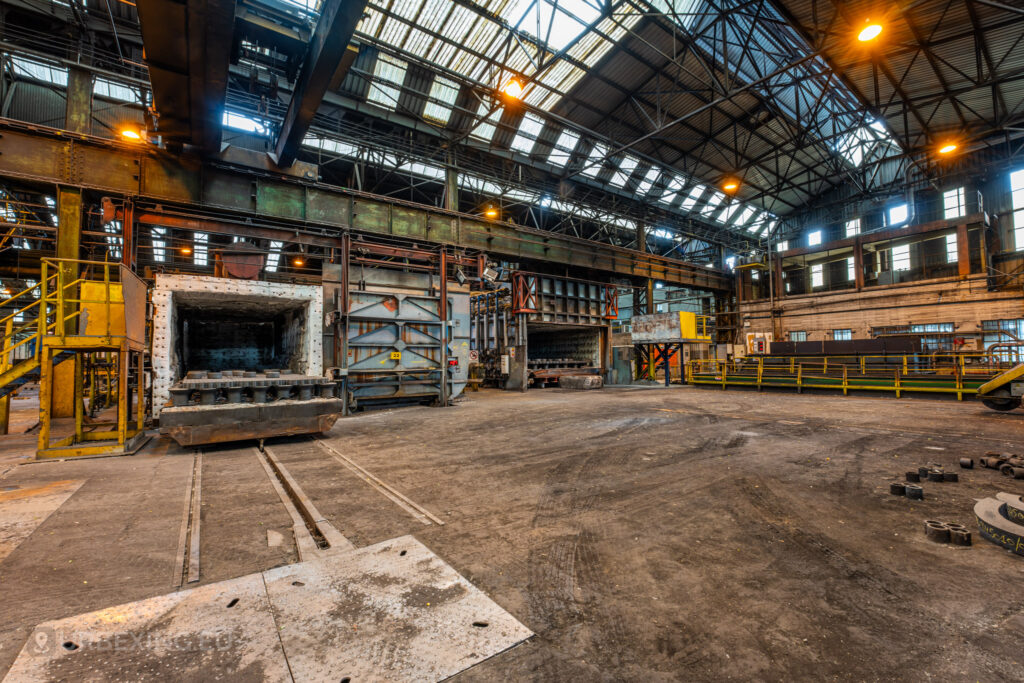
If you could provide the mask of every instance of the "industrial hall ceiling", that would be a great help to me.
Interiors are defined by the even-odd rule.
[[[736,251],[755,248],[837,194],[847,199],[891,196],[932,182],[952,167],[965,173],[974,158],[1007,163],[1019,152],[1024,110],[1024,10],[1011,0],[922,0],[897,3],[827,0],[211,0],[70,1],[2,0],[4,77],[58,88],[72,65],[87,68],[142,112],[147,130],[170,148],[215,155],[227,144],[263,151],[283,169],[296,160],[317,162],[322,181],[472,213],[495,204],[509,221],[696,261],[723,247]],[[960,151],[955,162],[935,163],[934,148],[954,140]],[[874,40],[858,40],[864,25],[883,28]]]

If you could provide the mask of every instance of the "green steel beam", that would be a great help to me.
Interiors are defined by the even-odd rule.
[[[176,155],[144,143],[130,144],[0,119],[0,177],[57,184],[163,204],[172,204],[185,211],[231,213],[299,228],[342,232],[349,230],[473,249],[515,260],[543,261],[603,271],[614,275],[650,278],[672,285],[719,291],[729,290],[733,283],[722,272],[694,264],[601,243],[480,218],[432,207],[350,190],[284,174],[187,155]]]

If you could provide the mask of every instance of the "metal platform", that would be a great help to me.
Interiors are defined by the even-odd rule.
[[[5,679],[21,682],[57,680],[229,680],[360,681],[434,681],[446,679],[528,639],[533,633],[413,537],[404,536],[353,551],[37,625]]]

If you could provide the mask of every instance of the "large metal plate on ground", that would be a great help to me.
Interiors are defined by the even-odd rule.
[[[73,494],[85,483],[81,480],[63,480],[26,488],[12,487],[8,490],[0,489],[0,562],[6,557]]]
[[[317,560],[265,571],[268,591],[282,627],[280,634],[296,681],[380,680],[393,681],[440,681],[510,648],[534,634],[413,537],[405,536],[347,553],[339,559]]]
[[[38,681],[106,681],[213,680],[290,681],[290,676],[260,573],[37,625],[4,681],[23,683]]]
[[[533,636],[529,630],[413,537],[406,536],[360,549],[39,625],[32,634],[4,681],[208,680],[299,681],[423,681],[444,679],[504,651]]]

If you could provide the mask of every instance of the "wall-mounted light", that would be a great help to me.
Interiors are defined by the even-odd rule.
[[[292,265],[296,267],[302,267],[306,264],[305,263],[304,259],[301,257],[297,257],[292,260]]]
[[[191,254],[192,253],[192,249],[191,248],[186,246],[180,249],[180,253],[187,256]]]
[[[125,128],[120,131],[120,135],[124,138],[128,140],[135,141],[140,141],[143,139],[143,135],[136,129],[130,128]]]

